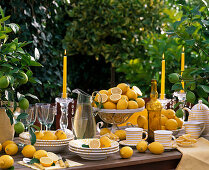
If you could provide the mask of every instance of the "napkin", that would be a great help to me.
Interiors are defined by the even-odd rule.
[[[180,147],[178,146],[177,148],[182,154],[183,155],[182,158],[179,163],[176,169],[177,170],[205,170],[209,169],[209,141],[206,139],[202,137],[198,139],[196,144],[192,147],[188,148],[184,147]]]
[[[32,165],[22,162],[24,161],[19,161],[18,164],[31,168],[37,170],[41,170],[39,168],[34,165]],[[66,162],[67,160],[70,166],[68,167],[80,166],[84,165],[83,164],[73,161],[66,159]],[[45,169],[46,170],[58,169],[62,169],[66,167],[60,167],[60,166],[58,162],[54,165],[56,166],[46,167],[44,167]]]

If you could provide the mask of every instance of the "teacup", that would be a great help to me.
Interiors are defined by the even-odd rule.
[[[205,128],[205,123],[203,122],[193,121],[189,121],[184,123],[186,133],[189,134],[191,134],[192,139],[193,138],[197,138],[195,139],[199,138],[202,133],[203,132]]]
[[[132,144],[137,144],[139,141],[146,140],[148,136],[148,133],[141,128],[127,128],[125,129],[126,133],[126,142]],[[144,132],[145,134],[146,135],[144,139],[142,138],[143,134]]]
[[[158,130],[154,131],[154,138],[155,142],[157,142],[161,143],[164,147],[165,149],[169,149],[173,148],[173,139],[175,142],[176,138],[171,134],[174,132],[167,130]]]

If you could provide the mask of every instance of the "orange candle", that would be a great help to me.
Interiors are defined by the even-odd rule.
[[[181,55],[181,77],[183,75],[185,64],[185,58],[184,47],[183,47]],[[184,89],[184,81],[182,80],[181,84],[182,82],[182,85],[183,89]],[[184,93],[184,91],[185,90],[181,90],[182,93]]]
[[[161,94],[160,99],[164,99],[165,95],[165,64],[164,55],[163,53],[162,60],[163,58],[162,62],[162,66],[161,79]]]
[[[65,50],[63,60],[63,93],[62,98],[67,98],[67,62],[66,49]]]

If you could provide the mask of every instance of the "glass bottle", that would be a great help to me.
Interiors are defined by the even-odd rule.
[[[151,87],[150,100],[146,105],[146,106],[148,113],[148,132],[149,136],[148,141],[150,142],[154,141],[154,131],[156,130],[160,130],[161,128],[161,113],[162,107],[161,103],[157,100],[158,98],[157,86],[157,82],[154,78],[151,82]]]

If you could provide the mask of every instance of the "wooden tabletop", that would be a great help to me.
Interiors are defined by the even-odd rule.
[[[100,169],[119,169],[121,170],[129,168],[133,169],[134,168],[140,168],[140,170],[146,169],[147,170],[152,169],[159,170],[157,169],[164,170],[175,169],[182,156],[180,152],[176,150],[168,151],[167,151],[160,155],[155,155],[147,151],[144,153],[140,153],[135,149],[134,148],[134,153],[132,157],[129,159],[122,159],[119,154],[119,152],[112,155],[106,159],[104,160],[94,161],[84,160],[78,156],[71,152],[67,151],[60,153],[62,157],[84,164],[82,166],[72,167],[66,169],[86,170],[90,170],[95,169],[93,170]],[[13,156],[15,163],[14,165],[15,169],[21,169],[25,170],[27,169],[29,170],[30,168],[20,165],[17,162],[23,159],[23,157],[20,151],[19,151],[17,155]]]

